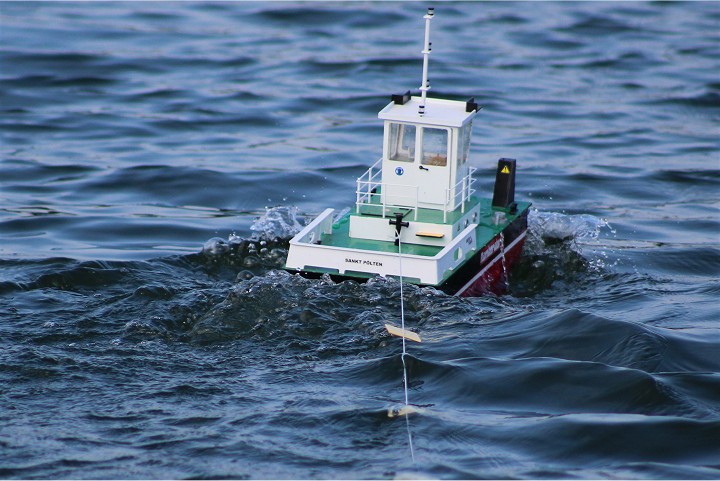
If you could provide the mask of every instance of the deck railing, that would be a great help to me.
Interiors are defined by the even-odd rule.
[[[363,204],[370,204],[372,200],[372,195],[375,194],[382,185],[381,178],[382,169],[377,166],[382,163],[382,158],[375,163],[361,176],[357,179],[356,202],[356,212],[359,213],[360,205]]]
[[[414,219],[417,220],[419,201],[419,187],[398,184],[382,183],[382,158],[375,163],[361,176],[357,179],[356,200],[356,213],[360,214],[362,206],[380,208],[380,214],[384,219],[388,209],[411,209],[414,214]],[[465,205],[476,191],[472,186],[474,182],[472,175],[477,169],[469,167],[467,175],[462,178],[451,188],[445,189],[445,203],[434,203],[437,209],[443,211],[443,222],[447,222],[447,213],[456,209],[459,203],[463,214],[465,210]],[[397,200],[391,204],[386,202],[387,196],[381,194],[386,187],[415,191],[405,195],[400,195],[394,192],[392,197],[407,199],[407,203],[398,205]]]
[[[472,174],[478,169],[472,167],[468,167],[468,174],[455,184],[454,189],[449,189],[446,190],[446,197],[448,200],[444,208],[444,222],[446,219],[448,206],[452,206],[453,210],[459,202],[461,205],[461,212],[465,213],[465,204],[476,191],[472,186],[475,180],[472,178]],[[454,190],[455,193],[452,200],[449,198],[451,193]]]

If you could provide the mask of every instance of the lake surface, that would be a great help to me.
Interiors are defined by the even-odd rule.
[[[344,208],[354,202],[355,181],[381,154],[382,126],[376,115],[393,94],[417,88],[421,78],[424,3],[56,3],[2,2],[0,14],[0,478],[650,478],[719,479],[720,470],[720,3],[440,3],[432,22],[431,95],[476,99],[484,107],[476,119],[471,154],[481,192],[490,196],[497,158],[517,158],[517,198],[533,202],[528,243],[505,296],[462,299],[406,284],[404,298],[408,326],[421,333],[424,343],[408,345],[409,402],[418,410],[407,418],[390,418],[387,411],[403,403],[401,344],[384,331],[383,322],[399,320],[400,286],[396,280],[375,279],[364,285],[298,278],[280,271],[291,235],[326,207]],[[414,443],[414,462],[408,445],[408,426]]]

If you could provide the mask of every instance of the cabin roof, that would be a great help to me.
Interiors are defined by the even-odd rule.
[[[442,99],[426,98],[425,105],[425,116],[420,116],[418,112],[421,101],[421,97],[413,96],[404,104],[399,104],[391,102],[379,112],[378,116],[380,119],[400,122],[405,122],[437,126],[452,127],[461,127],[472,119],[478,111],[466,112],[466,102]]]

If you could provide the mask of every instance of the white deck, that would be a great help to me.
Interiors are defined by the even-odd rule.
[[[285,268],[303,270],[325,270],[343,275],[348,271],[399,277],[401,273],[400,258],[397,253],[371,250],[356,249],[315,243],[325,234],[331,234],[334,209],[327,209],[290,241],[290,248]],[[434,256],[427,256],[407,254],[402,255],[402,276],[414,279],[423,284],[436,285],[442,282],[446,274],[456,269],[477,250],[477,237],[475,231],[479,224],[470,224],[447,245]]]

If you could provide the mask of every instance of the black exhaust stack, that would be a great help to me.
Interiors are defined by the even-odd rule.
[[[514,201],[515,183],[516,159],[500,158],[498,163],[492,203],[492,207],[510,209],[510,214],[515,214],[517,207]]]

